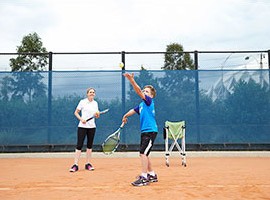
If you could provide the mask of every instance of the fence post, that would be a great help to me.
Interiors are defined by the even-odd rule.
[[[270,91],[270,50],[268,50],[268,70],[269,68],[268,75],[269,76],[268,83],[268,88]]]
[[[198,52],[196,49],[194,52],[194,56],[195,72],[195,100],[196,106],[195,104],[196,109],[195,107],[196,113],[196,122],[197,138],[197,143],[200,143],[200,112],[199,95],[199,83],[198,60]]]
[[[48,128],[47,143],[50,144],[51,142],[51,135],[52,129],[51,131],[52,123],[51,125],[52,121],[51,117],[52,115],[52,57],[53,53],[51,52],[49,52],[49,63],[48,80]]]
[[[122,68],[121,77],[122,75],[122,117],[126,111],[125,108],[126,110],[125,106],[126,108],[125,104],[126,100],[125,83],[125,77],[123,75],[125,72],[125,51],[122,51],[121,54],[121,60],[124,65]],[[124,142],[123,148],[126,148],[127,147],[126,142],[126,135],[125,130],[124,128],[122,136],[123,138],[123,144]]]
[[[194,61],[195,69],[198,70],[198,52],[196,49],[194,52]]]
[[[270,70],[270,50],[268,50],[268,67]]]

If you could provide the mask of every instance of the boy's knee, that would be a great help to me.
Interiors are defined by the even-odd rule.
[[[148,157],[148,155],[140,153],[140,157]]]

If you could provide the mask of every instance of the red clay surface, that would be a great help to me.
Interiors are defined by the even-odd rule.
[[[152,158],[153,169],[158,173],[159,182],[141,187],[135,187],[130,184],[140,172],[140,162],[139,158],[93,158],[92,163],[95,167],[95,171],[88,171],[84,170],[84,159],[82,158],[80,162],[79,171],[75,173],[70,173],[69,168],[73,162],[73,158],[1,158],[0,167],[0,199],[6,199],[10,200],[19,199],[35,199],[39,200],[68,199],[103,199],[133,200],[146,199],[167,199],[200,200],[209,199],[213,200],[232,199],[236,200],[241,199],[263,200],[270,199],[270,157],[218,158],[187,158],[187,168],[180,166],[181,162],[179,158],[170,158],[170,167],[166,167],[164,158]]]

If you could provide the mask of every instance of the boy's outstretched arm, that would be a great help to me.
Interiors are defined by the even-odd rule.
[[[145,96],[138,84],[136,82],[134,78],[134,73],[130,74],[128,73],[124,73],[123,76],[124,76],[129,80],[135,91],[142,99],[145,99]]]
[[[128,117],[134,115],[136,113],[134,109],[129,110],[124,116],[123,115],[122,122],[127,123],[128,119]]]

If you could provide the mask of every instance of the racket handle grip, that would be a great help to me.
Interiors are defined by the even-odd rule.
[[[122,124],[121,123],[120,128],[123,128],[125,124],[123,121]]]
[[[87,119],[86,122],[87,122],[95,117],[91,117]]]

